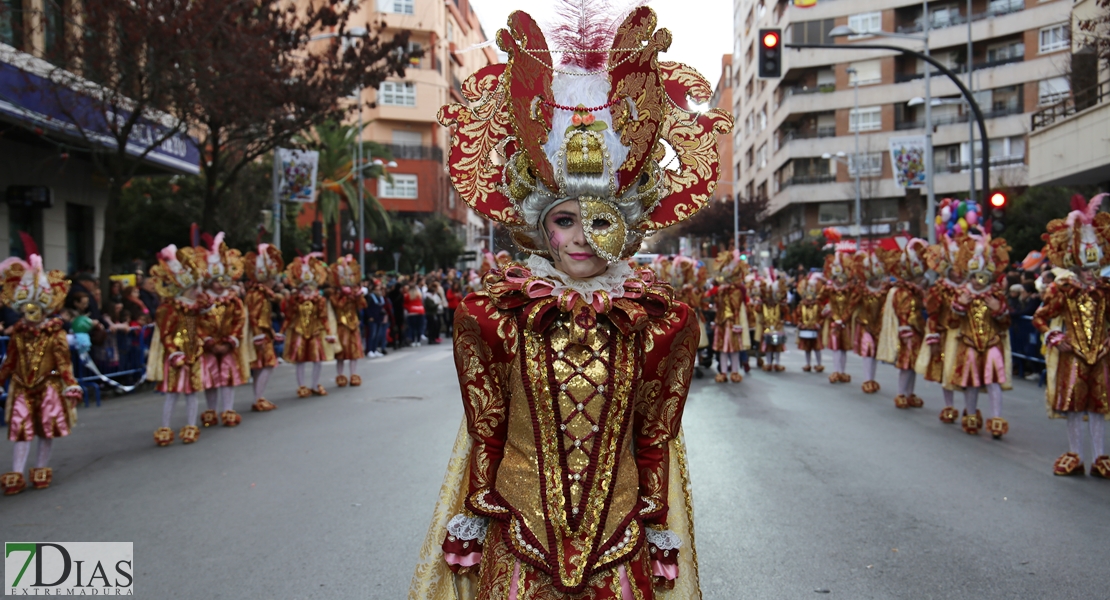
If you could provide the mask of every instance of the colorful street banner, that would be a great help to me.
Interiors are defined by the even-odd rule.
[[[926,185],[925,155],[926,151],[926,136],[906,136],[889,138],[889,144],[892,169],[898,186],[905,188],[920,188]]]
[[[274,169],[274,188],[275,198],[281,201],[305,203],[314,203],[316,188],[319,152],[315,151],[306,151],[290,149],[278,148],[275,150]]]

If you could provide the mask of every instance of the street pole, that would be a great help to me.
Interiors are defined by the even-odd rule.
[[[734,194],[734,249],[740,251],[739,244],[739,221],[738,217],[739,203],[739,193]]]
[[[494,251],[494,227],[493,222],[491,219],[488,224],[488,242],[489,252],[492,254]]]
[[[357,192],[358,208],[358,258],[360,269],[360,283],[365,273],[365,238],[364,215],[363,165],[364,161],[363,152],[363,135],[362,94],[362,87],[361,82],[357,89],[358,128],[357,145],[357,182],[358,188]]]
[[[856,117],[854,141],[855,146],[853,155],[852,164],[855,169],[855,198],[856,234],[855,236],[857,249],[861,249],[862,220],[861,197],[861,167],[859,157],[860,125],[859,103],[858,90],[858,74],[855,69],[850,68],[846,70],[850,74],[857,75],[853,83],[854,93],[854,110]]]
[[[282,171],[282,167],[278,151],[276,148],[273,152],[273,173],[272,177],[273,193],[273,203],[272,207],[273,217],[273,237],[272,244],[276,249],[281,250],[281,209],[279,177],[283,175]]]
[[[967,69],[967,89],[974,94],[973,69],[972,11],[972,0],[967,0],[967,57],[966,61]],[[974,203],[976,199],[976,190],[974,160],[975,127],[969,117],[969,172],[970,178],[969,201]],[[986,197],[986,186],[989,186],[989,179],[983,179],[984,192],[983,197]],[[986,147],[987,141],[985,135],[982,144]]]
[[[970,106],[978,126],[980,137],[982,142],[980,166],[981,176],[985,185],[989,184],[989,140],[985,125],[985,120],[980,108],[969,89],[964,84],[956,74],[932,57],[919,52],[892,45],[880,44],[800,44],[788,43],[784,44],[785,48],[799,49],[872,50],[888,50],[916,57],[926,61],[947,77],[959,90]]]
[[[926,223],[927,239],[931,245],[937,242],[934,224],[936,217],[936,201],[934,187],[934,165],[933,132],[931,117],[931,65],[925,64],[925,114],[926,136],[926,154],[925,158],[927,201]],[[924,0],[924,52],[926,56],[930,56],[929,35],[931,28],[931,17],[928,6],[928,0]]]

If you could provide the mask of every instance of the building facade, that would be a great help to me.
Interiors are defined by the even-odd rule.
[[[889,51],[846,49],[856,43],[880,43],[920,51],[924,45],[919,40],[883,36],[887,33],[922,36],[928,18],[930,54],[966,81],[968,63],[972,64],[972,89],[985,117],[989,142],[992,188],[1020,189],[1028,184],[1028,144],[1032,113],[1069,95],[1071,3],[1064,0],[973,0],[969,2],[930,2],[927,16],[922,3],[903,0],[823,0],[806,9],[783,1],[735,0],[734,9],[735,32],[733,94],[736,121],[733,172],[737,194],[770,199],[761,237],[773,254],[791,243],[818,238],[824,227],[836,227],[850,235],[855,233],[855,162],[859,162],[862,237],[885,237],[901,231],[925,235],[925,197],[909,196],[894,180],[887,142],[894,136],[924,135],[925,62]],[[968,109],[954,83],[935,70],[931,76],[935,197],[966,197],[971,183],[972,148],[969,142]],[[784,42],[844,45],[845,49],[784,50],[781,80],[757,78],[758,29],[782,28]],[[857,35],[831,37],[836,26],[849,26]],[[854,160],[856,130],[860,133],[859,160]],[[972,53],[968,59],[969,19]],[[983,188],[976,172],[977,189]]]

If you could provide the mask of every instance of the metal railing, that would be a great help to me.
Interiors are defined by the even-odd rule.
[[[1064,119],[1078,112],[1107,101],[1110,97],[1110,81],[1075,92],[1072,96],[1032,114],[1031,119],[1032,130],[1049,126],[1058,120]]]
[[[794,86],[783,88],[783,99],[787,98],[794,95],[803,95],[821,93],[830,93],[836,91],[836,87],[835,83],[828,83],[812,86]]]
[[[818,175],[796,175],[781,181],[779,185],[780,190],[784,189],[793,185],[803,185],[829,183],[836,181],[836,176],[828,174],[820,174]]]
[[[1017,0],[993,2],[986,12],[972,14],[971,21],[977,21],[1012,14],[1024,10],[1024,3]],[[958,14],[944,19],[933,18],[930,29],[934,30],[947,28],[968,23],[966,15]],[[917,17],[913,25],[896,26],[896,33],[917,33],[924,30],[924,17]]]
[[[985,111],[982,116],[986,119],[998,118],[1011,115],[1024,113],[1023,103],[1019,103],[1012,105],[989,111]],[[931,122],[934,127],[951,124],[966,123],[970,115],[966,113],[964,114],[939,117],[934,117]],[[899,131],[923,128],[926,127],[923,118],[922,120],[904,121],[897,121],[894,128]]]
[[[835,126],[825,126],[803,130],[794,130],[786,132],[781,135],[781,143],[785,144],[791,141],[799,139],[808,139],[834,137],[836,136],[836,130]]]
[[[991,61],[983,61],[974,63],[973,67],[975,71],[1023,62],[1025,57],[1018,56],[1004,59],[998,59]],[[895,83],[902,83],[924,78],[924,72],[918,73],[895,73]],[[961,63],[950,66],[949,69],[958,74],[967,72],[966,64]],[[944,77],[940,72],[934,70],[933,75],[939,77]]]
[[[1004,156],[996,157],[992,155],[990,161],[991,167],[1005,167],[1021,165],[1025,163],[1025,156]],[[953,173],[966,172],[970,166],[965,162],[955,164],[949,164],[944,167],[944,170],[949,173]],[[976,160],[979,160],[977,155]]]

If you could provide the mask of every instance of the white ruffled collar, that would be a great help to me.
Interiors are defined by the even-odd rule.
[[[612,298],[619,298],[624,296],[624,285],[627,280],[634,278],[634,274],[630,265],[625,261],[618,261],[609,265],[605,272],[597,276],[587,279],[575,279],[560,271],[548,260],[536,255],[531,255],[524,264],[531,272],[533,276],[541,277],[551,281],[554,285],[551,296],[559,296],[563,291],[572,290],[589,299],[594,292],[604,291]]]

